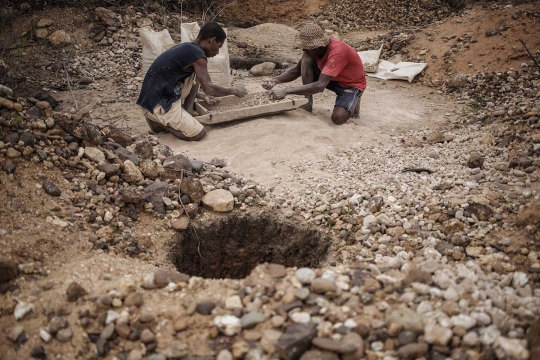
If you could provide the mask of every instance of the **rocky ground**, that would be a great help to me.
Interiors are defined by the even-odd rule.
[[[539,68],[525,59],[519,69],[454,76],[439,89],[470,108],[458,120],[444,127],[396,134],[389,144],[349,146],[319,161],[301,162],[291,168],[291,176],[275,188],[268,189],[224,170],[219,157],[206,164],[174,153],[155,136],[127,133],[118,118],[115,126],[94,120],[97,114],[72,103],[57,104],[50,91],[30,97],[0,86],[2,113],[0,146],[2,215],[0,219],[1,328],[6,332],[0,339],[2,358],[163,359],[540,359],[540,261],[540,175]],[[101,9],[83,34],[91,40],[78,43],[77,32],[56,33],[54,22],[36,20],[36,29],[47,29],[47,41],[59,48],[55,54],[62,58],[62,49],[73,49],[73,57],[60,67],[53,59],[38,68],[45,74],[60,74],[48,82],[28,73],[29,83],[50,89],[114,89],[118,105],[130,103],[140,87],[140,48],[136,29],[150,23],[158,28],[173,20],[128,9],[121,17]],[[230,278],[214,280],[217,258]],[[251,238],[261,242],[260,250],[250,243]],[[214,240],[226,231],[230,238]],[[260,264],[250,272],[254,257]],[[208,224],[224,231],[210,232]]]

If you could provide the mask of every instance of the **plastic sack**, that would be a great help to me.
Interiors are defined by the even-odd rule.
[[[228,46],[227,39],[220,50],[219,54],[212,58],[208,58],[208,69],[212,82],[219,85],[227,87],[231,86],[232,80],[230,69]],[[199,25],[195,22],[191,23],[183,23],[181,26],[181,42],[191,42],[195,40],[199,33],[200,29]],[[228,31],[224,29],[226,33]]]
[[[385,80],[406,80],[412,82],[415,76],[422,72],[428,64],[422,63],[402,62],[395,64],[385,60],[380,60],[377,71],[378,72],[366,74],[369,76],[379,78]]]
[[[142,64],[143,76],[146,74],[149,68],[157,57],[163,52],[173,46],[174,46],[174,42],[171,37],[167,29],[157,32],[147,27],[142,27],[144,28],[139,29],[139,35],[141,39],[142,47]]]
[[[357,52],[361,59],[363,64],[365,73],[373,73],[377,72],[380,55],[382,50],[382,45],[381,48],[377,50],[362,51],[358,52]]]

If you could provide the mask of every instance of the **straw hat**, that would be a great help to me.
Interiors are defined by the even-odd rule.
[[[324,47],[328,46],[330,42],[330,38],[326,35],[324,31],[321,27],[314,23],[308,23],[301,28],[299,32],[299,36],[300,40],[301,48],[305,50],[311,50],[320,47]]]

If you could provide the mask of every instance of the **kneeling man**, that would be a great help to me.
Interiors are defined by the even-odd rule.
[[[247,92],[243,85],[232,87],[223,87],[211,82],[207,66],[207,58],[216,56],[223,45],[226,38],[226,32],[215,22],[209,22],[202,26],[195,42],[179,44],[159,55],[149,68],[145,76],[137,103],[142,107],[147,122],[153,132],[167,131],[184,140],[193,141],[201,140],[206,134],[203,126],[192,115],[195,97],[204,97],[208,103],[214,104],[219,101],[213,97],[232,95],[239,97],[245,96]],[[196,81],[201,85],[204,94],[198,92],[198,84],[194,85]]]
[[[277,100],[282,99],[290,94],[306,95],[310,102],[303,107],[311,113],[313,105],[313,94],[320,93],[326,88],[336,93],[337,97],[331,119],[335,125],[343,125],[351,116],[359,117],[360,98],[366,88],[366,79],[362,62],[356,51],[349,45],[339,40],[328,37],[318,25],[311,23],[304,26],[300,31],[300,41],[304,54],[296,66],[288,70],[281,75],[264,81],[262,85],[266,90],[270,90],[277,84],[290,82],[301,76],[303,86],[279,88],[272,91],[271,96]]]

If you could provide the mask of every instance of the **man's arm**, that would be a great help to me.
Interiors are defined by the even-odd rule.
[[[295,80],[301,76],[301,59],[297,64],[297,65],[287,70],[279,76],[273,78],[265,79],[262,84],[262,87],[267,90],[271,90],[277,84],[290,82]]]
[[[202,89],[204,93],[210,96],[218,97],[230,95],[234,95],[238,97],[246,96],[247,92],[243,85],[237,85],[234,87],[225,87],[212,83],[207,67],[207,60],[203,58],[200,58],[193,63],[196,76],[201,85]]]
[[[273,99],[278,100],[282,99],[286,96],[291,94],[304,95],[311,95],[323,92],[326,87],[332,79],[333,77],[325,74],[321,74],[318,81],[316,82],[300,86],[288,87],[276,89],[272,90],[271,95]]]

